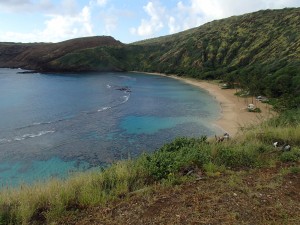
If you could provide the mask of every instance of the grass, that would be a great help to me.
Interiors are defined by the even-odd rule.
[[[45,183],[41,183],[30,186],[24,185],[14,189],[5,189],[0,192],[0,224],[36,224],[51,223],[68,214],[90,207],[103,205],[114,200],[125,198],[129,193],[138,192],[154,184],[161,183],[169,187],[189,180],[187,173],[201,171],[209,177],[217,177],[229,171],[240,171],[258,168],[270,167],[282,163],[300,163],[300,113],[291,114],[286,113],[259,126],[245,131],[243,135],[227,142],[218,143],[207,141],[206,137],[194,138],[178,138],[172,142],[163,146],[152,154],[144,154],[134,160],[120,161],[103,171],[96,171],[77,174],[65,181],[54,179]],[[279,140],[291,144],[292,150],[288,152],[283,152],[273,147],[272,143]],[[230,177],[229,182],[232,187],[237,187],[241,181],[234,173]],[[299,173],[299,167],[294,166],[287,172],[293,174]],[[272,185],[276,188],[276,184]]]

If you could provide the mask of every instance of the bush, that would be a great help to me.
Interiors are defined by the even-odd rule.
[[[293,150],[288,152],[283,152],[280,157],[280,160],[283,162],[298,162],[300,159],[300,150],[298,149]]]
[[[198,139],[192,138],[193,139],[183,138],[178,138],[171,143],[165,145],[151,155],[147,155],[145,160],[144,165],[149,174],[150,178],[151,179],[156,181],[167,178],[169,174],[178,172],[181,169],[188,166],[196,166],[200,167],[211,159],[211,153],[209,147],[206,143],[206,137],[202,137]]]
[[[203,167],[204,170],[208,176],[217,176],[221,175],[221,172],[223,172],[227,169],[222,165],[223,166],[219,166],[211,162],[204,164]]]
[[[257,160],[254,152],[249,150],[243,149],[236,149],[232,147],[231,148],[225,147],[227,148],[222,148],[218,150],[215,161],[219,164],[217,165],[224,165],[228,167],[234,168],[245,167],[250,167],[254,165],[256,161]]]
[[[207,138],[206,136],[202,136],[199,138],[191,138],[181,137],[177,138],[173,141],[170,143],[164,145],[157,151],[163,151],[172,152],[180,150],[183,147],[193,147],[201,144],[206,143]]]
[[[290,169],[290,173],[293,174],[300,174],[300,167],[291,167]]]

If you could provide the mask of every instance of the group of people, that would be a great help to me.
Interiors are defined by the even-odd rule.
[[[284,151],[290,151],[291,149],[291,145],[290,145],[286,143],[282,143],[278,141],[277,141],[273,143],[273,146],[277,149]],[[222,135],[224,136],[219,136],[215,135],[216,142],[223,142],[225,140],[229,140],[230,136],[227,132]]]

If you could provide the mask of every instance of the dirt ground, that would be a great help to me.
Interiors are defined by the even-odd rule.
[[[80,225],[89,224],[130,224],[134,225],[147,224],[219,224],[251,224],[255,225],[260,224],[285,224],[292,225],[300,224],[300,173],[285,173],[289,169],[283,169],[288,165],[282,165],[272,168],[237,172],[233,172],[214,177],[208,177],[201,175],[201,179],[195,179],[186,183],[172,187],[157,185],[147,189],[129,195],[122,199],[117,200],[101,207],[90,208],[75,214],[66,217],[58,224],[76,224]],[[195,177],[199,176],[195,173]]]

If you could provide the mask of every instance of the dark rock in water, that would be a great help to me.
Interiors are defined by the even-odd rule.
[[[20,74],[30,74],[39,73],[36,71],[21,71],[16,73]]]
[[[128,92],[132,92],[131,91],[129,87],[118,87],[120,88],[116,88],[116,90]]]

